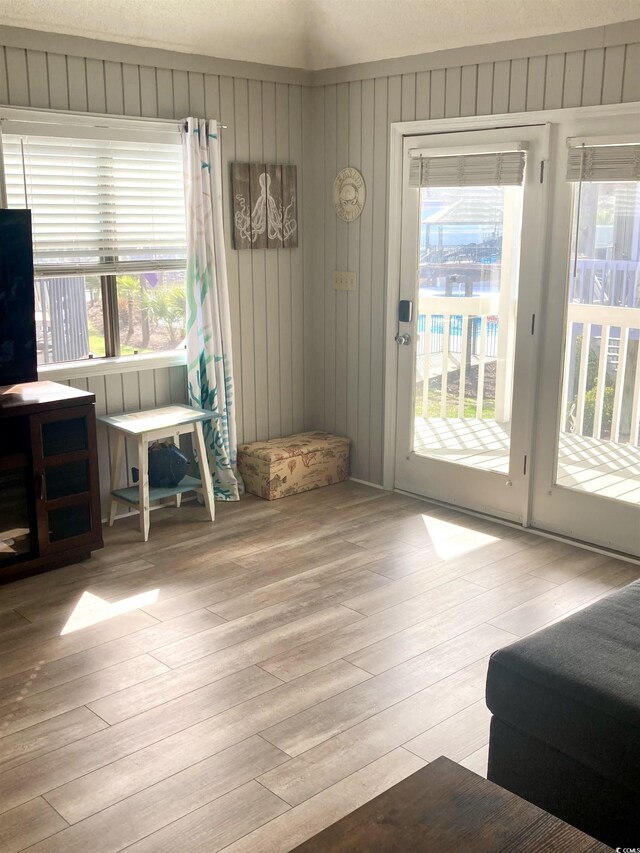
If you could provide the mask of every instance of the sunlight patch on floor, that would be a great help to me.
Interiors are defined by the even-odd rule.
[[[159,588],[113,602],[109,602],[87,591],[84,592],[62,630],[60,636],[80,630],[126,613],[152,604],[157,601],[159,594]]]
[[[470,529],[463,525],[445,521],[423,514],[422,518],[434,549],[438,557],[444,560],[450,560],[499,541],[501,538]]]

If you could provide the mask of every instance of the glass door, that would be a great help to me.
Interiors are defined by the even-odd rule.
[[[539,462],[536,471],[532,524],[631,554],[640,554],[640,271],[640,138],[636,120],[618,120],[583,120],[560,128],[558,182],[555,196],[550,275],[546,333],[544,383],[541,387]]]
[[[544,188],[540,181],[541,162],[546,156],[546,128],[541,126],[411,138],[405,141],[402,231],[401,302],[398,318],[398,381],[396,487],[522,522],[526,518],[533,404],[535,315],[540,293]],[[406,305],[414,307],[409,318]]]

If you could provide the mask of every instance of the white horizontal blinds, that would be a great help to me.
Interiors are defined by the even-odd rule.
[[[521,185],[524,177],[525,151],[483,153],[437,156],[423,156],[412,158],[410,163],[409,182],[410,187],[496,186]]]
[[[182,158],[181,146],[161,143],[99,140],[5,134],[3,140],[8,205],[12,207],[28,207],[32,209],[34,241],[34,261],[38,272],[92,271],[109,272],[141,271],[184,267],[186,254],[186,240]]]
[[[569,148],[566,180],[574,182],[605,182],[640,181],[640,144],[626,144],[622,145],[576,146]]]

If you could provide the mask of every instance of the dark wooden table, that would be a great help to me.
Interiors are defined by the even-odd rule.
[[[554,853],[610,853],[611,849],[555,817],[444,757],[441,757],[297,847],[292,853],[426,853]]]

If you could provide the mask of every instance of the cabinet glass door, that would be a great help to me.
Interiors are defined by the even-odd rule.
[[[28,491],[29,473],[27,468],[22,467],[8,470],[0,470],[0,567],[4,564],[29,555],[32,551],[32,527],[29,508],[29,496]]]
[[[31,506],[32,497],[31,484],[32,480],[30,462],[28,422],[26,418],[15,417],[6,419],[0,422],[0,567],[7,565],[33,554],[36,540],[34,519]]]
[[[93,506],[92,487],[93,472],[90,454],[91,434],[95,426],[88,409],[73,408],[62,412],[48,413],[32,418],[33,451],[40,554],[65,549],[74,544],[83,545],[93,540],[95,526],[99,524],[98,508]]]

